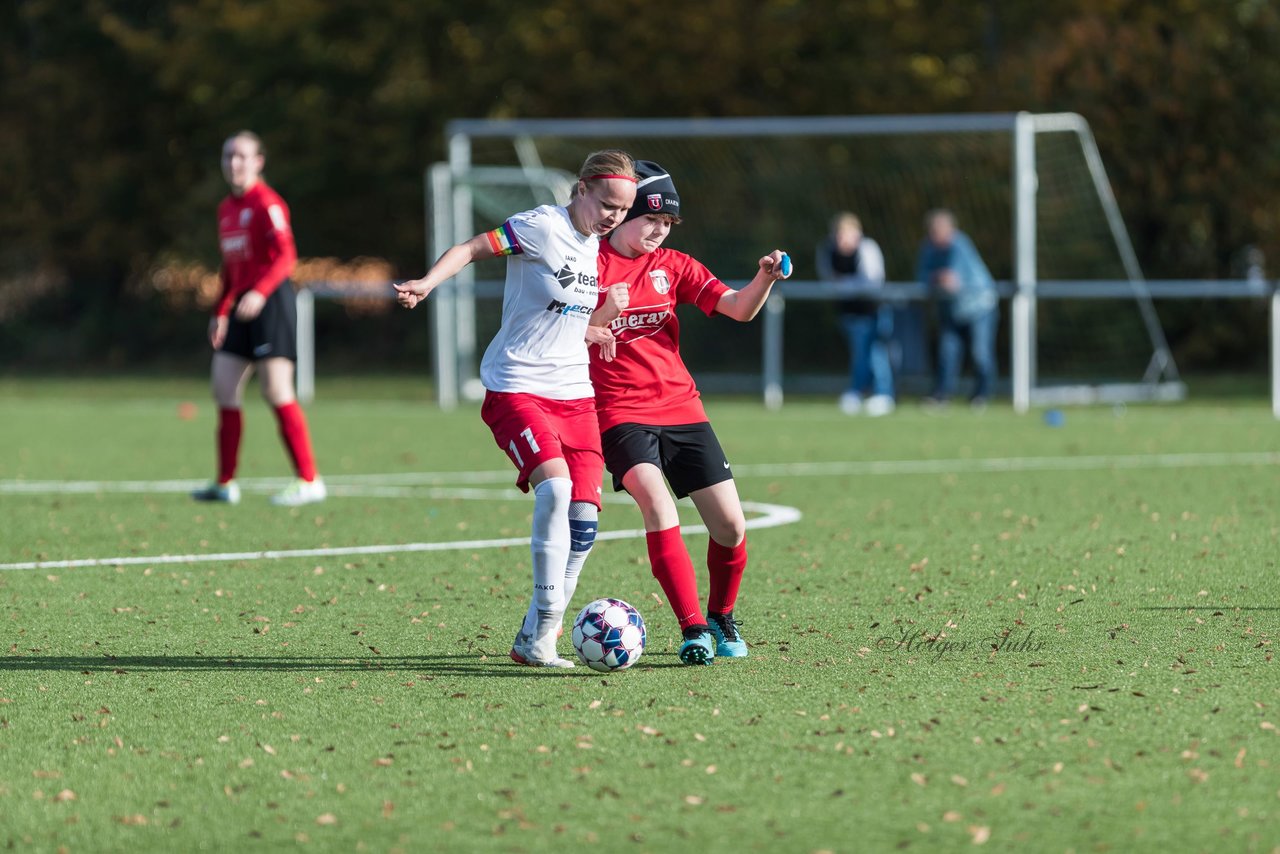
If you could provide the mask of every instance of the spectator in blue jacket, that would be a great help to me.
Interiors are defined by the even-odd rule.
[[[852,290],[840,301],[841,325],[848,341],[850,356],[850,377],[847,389],[840,398],[840,410],[851,415],[863,413],[874,417],[889,414],[895,407],[893,379],[888,347],[893,331],[893,308],[881,302],[885,278],[885,263],[880,247],[872,238],[864,236],[859,218],[854,214],[846,212],[834,216],[829,237],[818,246],[816,263],[821,280],[847,286]]]
[[[971,404],[977,407],[985,406],[991,395],[996,369],[994,346],[998,309],[998,297],[992,276],[968,236],[957,228],[953,214],[946,209],[936,209],[927,214],[925,223],[927,235],[921,245],[917,268],[917,279],[931,290],[936,303],[939,334],[935,386],[926,402],[943,403],[954,393],[967,345],[975,376]]]

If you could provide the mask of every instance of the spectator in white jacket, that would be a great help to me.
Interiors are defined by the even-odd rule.
[[[833,217],[830,235],[818,246],[816,264],[820,278],[841,287],[841,325],[848,342],[850,354],[850,384],[840,399],[841,410],[847,414],[886,415],[895,409],[894,387],[888,347],[893,331],[893,308],[882,303],[885,268],[883,255],[876,241],[864,235],[859,217],[845,211]]]

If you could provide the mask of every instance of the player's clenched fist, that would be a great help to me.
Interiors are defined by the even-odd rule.
[[[424,280],[414,280],[405,283],[393,285],[397,293],[397,300],[400,305],[411,310],[426,297],[428,290]]]
[[[790,276],[791,270],[789,261],[785,252],[776,250],[768,255],[761,258],[758,263],[762,271],[769,275],[774,279],[786,278]]]
[[[629,283],[621,282],[609,286],[607,290],[606,303],[616,309],[619,314],[629,306]]]

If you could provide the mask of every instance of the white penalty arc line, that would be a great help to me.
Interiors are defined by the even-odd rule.
[[[191,564],[196,563],[271,560],[311,557],[330,557],[393,554],[526,546],[531,542],[529,536],[444,542],[429,542],[342,547],[201,554],[137,556],[49,561],[36,561],[0,564],[0,571],[59,569],[140,565]],[[764,514],[747,520],[746,528],[756,530],[797,523],[803,516],[797,508],[781,505],[742,501],[743,510]],[[646,532],[640,529],[599,532],[596,541],[644,537]],[[708,533],[704,525],[681,526],[682,535]]]

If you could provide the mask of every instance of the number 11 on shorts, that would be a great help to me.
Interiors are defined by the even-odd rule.
[[[531,427],[526,427],[520,434],[526,441],[532,453],[537,454],[540,452],[540,448],[533,435]],[[523,469],[524,465],[523,459],[517,447],[514,438],[509,444],[509,450],[519,468]]]

